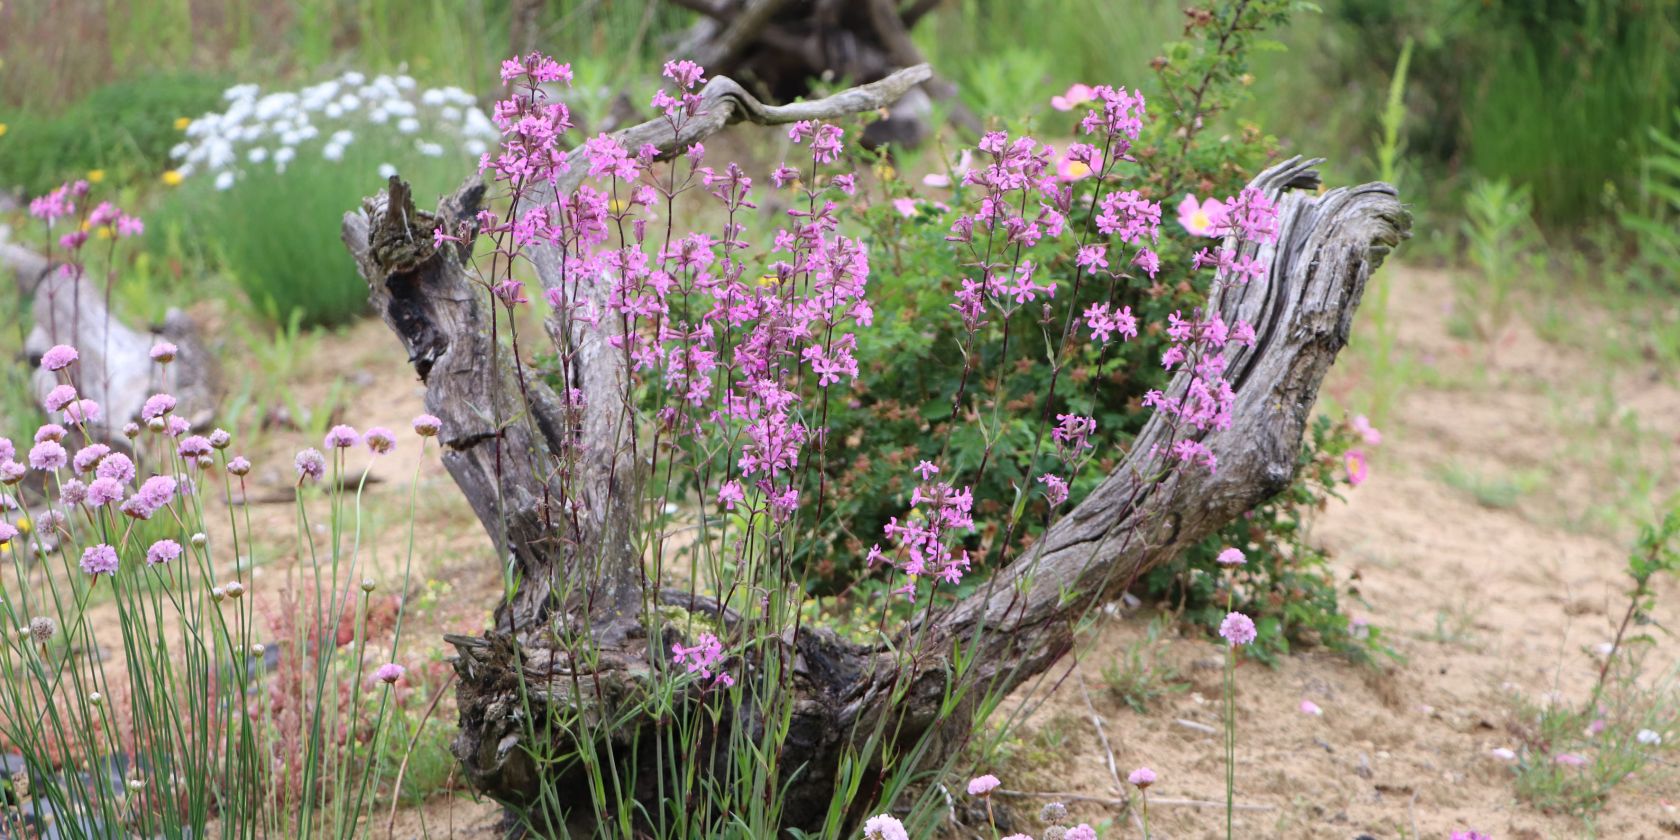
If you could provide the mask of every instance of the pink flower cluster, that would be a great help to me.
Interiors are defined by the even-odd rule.
[[[120,238],[127,238],[140,235],[144,230],[144,225],[140,219],[124,212],[109,202],[101,202],[77,220],[74,228],[60,236],[57,243],[71,253],[78,251],[88,242],[91,232],[97,231]],[[90,194],[91,186],[87,180],[80,180],[64,184],[45,195],[31,199],[29,206],[31,216],[45,221],[50,229],[56,220],[74,217],[78,211],[78,201]]]
[[[932,576],[947,584],[957,584],[971,565],[969,553],[958,545],[960,533],[974,529],[972,511],[974,500],[970,488],[957,489],[950,483],[932,480],[940,468],[923,460],[915,470],[921,479],[911,493],[911,507],[902,520],[895,516],[882,528],[891,548],[884,551],[879,543],[872,546],[867,556],[867,566],[872,567],[885,561],[906,575],[907,581],[893,593],[902,594],[913,601],[918,580],[924,576]]]
[[[721,668],[726,658],[720,641],[713,633],[702,633],[696,639],[694,645],[690,646],[674,643],[671,648],[674,663],[684,665],[688,673],[697,675],[702,681],[710,680],[706,688],[734,686],[736,680]]]

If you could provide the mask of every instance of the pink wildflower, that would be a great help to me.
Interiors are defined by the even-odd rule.
[[[149,355],[152,360],[161,364],[166,364],[174,360],[178,354],[178,348],[175,344],[165,341],[158,341],[151,349]]]
[[[1256,628],[1252,620],[1241,612],[1230,612],[1221,623],[1219,629],[1219,635],[1225,639],[1231,647],[1235,647],[1251,643],[1257,638]]]
[[[62,445],[55,440],[45,440],[35,445],[30,451],[28,457],[29,463],[32,468],[42,471],[55,471],[68,464],[68,454]]]
[[[726,510],[734,510],[737,504],[743,502],[745,497],[743,489],[739,481],[735,480],[726,481],[718,490],[718,502],[723,505]]]
[[[48,423],[39,427],[33,438],[36,443],[46,442],[47,441],[58,442],[63,440],[67,434],[66,430],[58,424]]]
[[[126,484],[134,480],[136,476],[136,468],[128,456],[121,453],[110,453],[96,461],[96,475],[100,478],[109,478],[121,485]]]
[[[1586,758],[1578,753],[1557,753],[1553,758],[1554,762],[1560,765],[1571,767],[1584,767],[1588,762]]]
[[[295,458],[294,463],[300,482],[321,480],[325,473],[325,459],[321,452],[313,448],[306,448],[298,453]]]
[[[78,395],[76,389],[70,384],[60,384],[52,389],[45,399],[44,404],[48,411],[59,411],[67,404],[75,400]]]
[[[864,829],[864,837],[868,840],[909,840],[909,836],[902,822],[893,816],[886,814],[882,814],[871,818],[866,821]]]
[[[235,476],[243,477],[249,473],[252,467],[251,462],[243,456],[236,456],[229,461],[227,465],[227,469],[229,473]]]
[[[971,779],[967,785],[967,793],[972,796],[988,796],[1000,785],[1000,781],[995,775],[987,774]]]
[[[1450,835],[1450,840],[1492,840],[1492,836],[1473,829],[1464,831],[1455,831]]]
[[[1299,705],[1299,710],[1301,713],[1313,716],[1321,716],[1323,713],[1321,708],[1313,702],[1304,698]]]
[[[1383,439],[1381,432],[1372,426],[1368,418],[1362,414],[1353,416],[1350,422],[1354,431],[1359,434],[1367,445],[1374,446],[1380,445]]]
[[[347,425],[340,424],[332,427],[324,438],[324,447],[329,449],[334,448],[349,448],[354,446],[359,442],[360,436],[354,428]]]
[[[5,545],[18,536],[20,532],[17,528],[9,523],[0,521],[0,546]]]
[[[1217,238],[1223,234],[1221,228],[1225,219],[1226,209],[1225,205],[1217,199],[1209,198],[1201,202],[1193,195],[1187,194],[1178,206],[1178,220],[1187,232],[1194,236]]]
[[[372,680],[390,685],[394,684],[404,676],[406,670],[403,666],[393,663],[387,663],[379,666],[374,672]]]
[[[1347,450],[1343,457],[1347,481],[1353,486],[1358,486],[1364,482],[1368,476],[1368,466],[1366,457],[1361,449]]]
[[[110,575],[115,573],[118,568],[118,557],[116,552],[110,545],[102,543],[85,549],[79,564],[81,570],[86,574],[95,577],[102,574]]]
[[[1089,86],[1081,83],[1073,83],[1063,94],[1052,96],[1050,103],[1055,110],[1062,111],[1069,111],[1081,104],[1092,101],[1095,97],[1093,89]]]
[[[1220,565],[1229,567],[1240,566],[1246,564],[1246,558],[1244,554],[1241,550],[1234,547],[1228,547],[1220,552],[1215,561]]]
[[[114,478],[102,477],[96,479],[87,486],[86,503],[95,508],[119,502],[124,496],[123,484]]]
[[[44,353],[41,360],[41,368],[50,371],[59,371],[74,363],[79,357],[78,352],[72,347],[65,345],[55,345]]]
[[[1064,836],[1064,840],[1098,840],[1098,836],[1094,828],[1087,824],[1082,823],[1076,827],[1069,830]]]
[[[362,438],[372,453],[381,455],[389,452],[395,447],[395,437],[391,431],[383,427],[374,427],[367,430]]]
[[[148,398],[143,405],[141,412],[141,419],[147,421],[167,415],[175,409],[177,404],[175,397],[164,393],[159,393]]]
[[[1040,476],[1037,481],[1045,486],[1045,495],[1052,506],[1063,504],[1069,497],[1070,493],[1068,484],[1065,480],[1055,475],[1046,473]]]
[[[423,437],[435,437],[441,432],[442,421],[435,416],[428,414],[422,414],[415,417],[412,424],[415,432]]]
[[[146,556],[146,564],[151,565],[165,565],[179,557],[183,551],[181,545],[172,539],[163,539],[155,542],[149,547]]]
[[[1153,784],[1157,781],[1157,775],[1153,770],[1145,766],[1137,769],[1131,772],[1128,777],[1128,782],[1141,789],[1145,789]]]

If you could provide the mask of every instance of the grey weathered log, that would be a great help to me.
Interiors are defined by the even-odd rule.
[[[58,375],[38,368],[39,358],[52,346],[65,343],[78,349],[75,384],[81,397],[99,403],[102,412],[85,426],[91,437],[126,450],[129,442],[120,432],[124,424],[137,419],[146,398],[164,390],[176,396],[184,415],[198,428],[211,422],[219,397],[218,365],[203,344],[193,320],[179,309],[169,309],[163,322],[148,329],[133,329],[106,307],[105,293],[87,276],[60,272],[58,264],[21,246],[0,242],[0,266],[12,273],[17,295],[32,302],[33,324],[25,339],[25,351],[34,370],[31,384],[38,402],[43,404],[49,392],[60,383]],[[178,345],[177,359],[169,365],[158,365],[149,358],[150,349],[161,339]]]
[[[966,640],[978,689],[967,696],[1007,692],[1047,668],[1071,646],[1073,627],[1082,612],[1284,488],[1293,477],[1303,432],[1325,372],[1348,339],[1349,325],[1369,275],[1409,230],[1409,219],[1391,187],[1379,183],[1319,193],[1315,162],[1296,158],[1264,171],[1253,183],[1280,202],[1280,236],[1257,255],[1269,271],[1255,282],[1217,292],[1210,304],[1227,319],[1244,318],[1258,332],[1255,346],[1235,351],[1229,369],[1237,391],[1231,428],[1201,436],[1221,464],[1215,473],[1184,469],[1160,484],[1144,479],[1159,470],[1155,449],[1174,434],[1159,417],[1145,426],[1120,467],[983,590],[935,616],[909,672],[901,670],[904,645],[862,646],[810,627],[782,640],[795,656],[793,715],[784,765],[802,769],[784,788],[787,824],[810,828],[828,808],[840,756],[884,714],[903,715],[890,729],[903,744],[930,736],[933,757],[962,746],[971,707],[942,711],[953,641]],[[445,419],[446,464],[490,532],[510,552],[527,581],[603,554],[585,549],[589,536],[566,532],[542,515],[542,499],[558,491],[512,459],[493,470],[491,441],[519,452],[539,452],[558,427],[559,404],[546,389],[528,384],[532,423],[493,428],[489,417],[511,415],[515,373],[487,332],[485,291],[468,274],[455,245],[434,252],[426,238],[437,221],[468,220],[483,194],[476,182],[444,201],[436,217],[414,210],[405,185],[393,180],[389,191],[345,218],[345,237],[370,284],[371,295],[427,383],[427,406]],[[460,733],[454,747],[472,784],[521,809],[535,804],[540,770],[523,741],[532,726],[518,691],[525,684],[537,715],[607,715],[631,705],[662,664],[647,657],[669,640],[650,645],[622,627],[597,631],[591,662],[573,662],[562,643],[541,629],[563,604],[523,602],[499,606],[497,628],[480,639],[450,637],[458,650]],[[705,90],[719,111],[677,137],[661,120],[620,133],[627,146],[653,141],[667,156],[732,121],[782,122],[877,106],[880,90],[794,106],[763,106],[726,79],[714,79]],[[595,443],[613,464],[634,466],[635,430],[618,425]],[[613,735],[626,748],[657,724],[638,717]],[[600,372],[580,382],[618,382],[617,354],[599,353]],[[559,790],[582,789],[577,768],[552,770]],[[640,577],[641,557],[619,555],[621,581]],[[757,727],[750,710],[733,710],[724,725]],[[645,763],[636,778],[651,785],[659,769]],[[552,273],[554,256],[537,254],[540,273]],[[619,751],[625,762],[653,762],[652,757]],[[629,794],[650,801],[658,791],[650,787]],[[537,747],[542,754],[565,752],[566,744]],[[573,693],[585,668],[588,689]],[[1186,388],[1182,375],[1168,393]]]

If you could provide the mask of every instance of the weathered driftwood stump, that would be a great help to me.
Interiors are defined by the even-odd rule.
[[[917,0],[900,8],[897,0],[670,0],[701,15],[671,55],[691,59],[714,73],[737,79],[760,96],[786,101],[808,94],[814,81],[833,79],[872,82],[925,61],[909,33],[916,23],[938,6],[937,0]],[[870,149],[889,143],[898,146],[916,146],[936,127],[931,124],[933,100],[945,103],[954,121],[972,131],[980,123],[956,98],[956,86],[932,74],[905,92],[886,118],[870,124],[861,139]]]
[[[103,412],[86,425],[92,437],[126,450],[130,443],[120,432],[125,423],[137,420],[145,399],[164,390],[175,395],[183,406],[192,406],[194,413],[189,419],[198,427],[210,422],[219,397],[219,376],[215,360],[200,341],[194,321],[180,310],[170,309],[163,322],[148,329],[134,329],[108,308],[105,293],[87,275],[70,275],[40,255],[16,245],[0,242],[0,264],[13,274],[19,299],[32,300],[33,325],[24,342],[29,364],[36,367],[43,352],[57,344],[75,346],[80,353],[78,387],[81,397],[98,402]],[[160,340],[176,344],[179,352],[174,362],[163,367],[150,360],[151,348]],[[60,382],[56,375],[36,368],[32,381],[38,403]]]
[[[1271,268],[1264,279],[1217,294],[1210,304],[1226,318],[1250,321],[1259,336],[1253,348],[1236,349],[1229,368],[1237,395],[1232,428],[1202,438],[1221,464],[1216,474],[1187,470],[1165,484],[1144,483],[1153,444],[1169,436],[1164,423],[1152,421],[1112,475],[1040,539],[1032,553],[997,573],[994,586],[932,617],[905,696],[888,702],[903,663],[885,647],[853,644],[819,628],[783,639],[794,655],[796,701],[785,766],[802,768],[786,790],[786,821],[806,828],[823,818],[849,733],[870,732],[876,715],[905,715],[894,736],[907,744],[929,733],[940,749],[953,749],[966,735],[967,710],[939,713],[950,665],[943,654],[985,624],[969,677],[992,692],[1006,692],[1048,668],[1071,647],[1075,617],[1288,485],[1320,383],[1343,345],[1367,278],[1409,229],[1409,218],[1389,185],[1371,184],[1319,193],[1315,162],[1296,158],[1268,169],[1253,182],[1280,204],[1280,237],[1258,255]],[[538,769],[527,750],[521,678],[539,717],[567,710],[606,716],[626,708],[656,667],[639,618],[644,583],[640,556],[628,545],[634,510],[591,504],[586,522],[548,527],[540,509],[547,479],[508,459],[497,465],[498,446],[517,452],[557,449],[554,437],[578,426],[551,391],[527,380],[534,423],[492,427],[497,401],[517,393],[506,349],[496,353],[488,332],[488,298],[463,264],[463,246],[431,247],[434,224],[471,222],[485,194],[474,179],[428,214],[416,208],[406,185],[393,178],[389,189],[345,217],[343,235],[369,285],[373,304],[402,342],[426,387],[426,409],[444,419],[444,463],[525,584],[497,609],[496,628],[480,638],[450,637],[460,652],[456,753],[472,783],[502,801],[524,808],[535,802]],[[705,87],[706,113],[674,138],[661,120],[620,132],[626,148],[652,142],[668,155],[734,121],[777,123],[873,110],[926,77],[925,68],[914,69],[816,103],[764,107],[725,77]],[[623,498],[637,471],[627,462],[613,399],[589,400],[598,413],[582,419],[598,499]],[[599,335],[583,344],[583,387],[617,394],[627,372]],[[569,659],[555,635],[575,631],[586,614],[597,655],[588,665]],[[568,578],[601,582],[562,603],[543,582]],[[659,599],[731,620],[717,605],[663,592]],[[659,773],[651,756],[618,753],[623,762],[646,762],[635,778],[650,781]],[[756,726],[752,710],[741,709],[725,725]],[[625,746],[630,732],[656,723],[639,718],[623,726]],[[547,286],[552,254],[534,258]]]

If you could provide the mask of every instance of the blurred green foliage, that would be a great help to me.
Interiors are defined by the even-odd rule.
[[[108,179],[127,179],[159,173],[168,167],[168,150],[182,139],[174,121],[180,117],[196,117],[218,106],[225,83],[214,76],[183,74],[125,80],[103,86],[62,112],[54,114],[17,113],[0,118],[9,127],[0,140],[0,184],[19,188],[31,197],[48,191],[65,181],[85,177],[90,170],[104,170]]]

